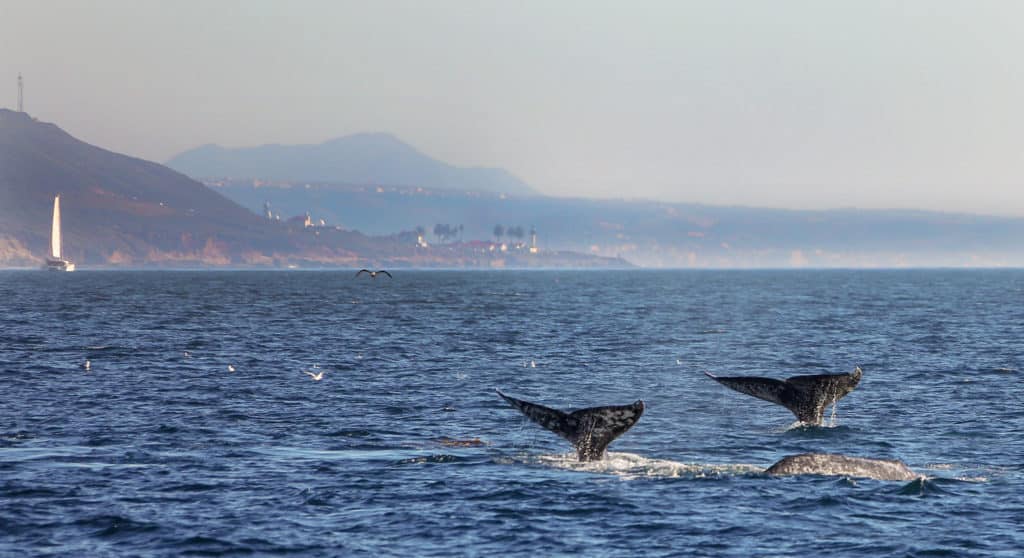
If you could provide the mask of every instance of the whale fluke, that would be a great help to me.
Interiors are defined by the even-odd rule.
[[[795,376],[784,380],[759,377],[719,377],[705,371],[705,374],[719,383],[736,391],[781,405],[792,411],[799,421],[810,424],[818,425],[822,423],[824,411],[828,405],[833,404],[852,391],[858,384],[862,376],[862,371],[858,366],[851,373]]]
[[[767,475],[812,475],[843,476],[874,479],[878,480],[909,481],[921,477],[901,461],[855,457],[838,454],[819,454],[810,453],[788,456],[779,461],[766,470]]]
[[[566,439],[576,447],[580,461],[592,461],[601,460],[608,445],[631,428],[639,419],[644,410],[644,402],[639,400],[630,405],[596,407],[577,410],[568,413],[536,404],[510,397],[495,389],[498,395],[534,422]]]

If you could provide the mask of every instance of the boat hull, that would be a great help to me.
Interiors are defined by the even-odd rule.
[[[75,270],[75,264],[66,260],[56,260],[48,259],[44,267],[44,269],[51,271],[57,271],[70,272]]]

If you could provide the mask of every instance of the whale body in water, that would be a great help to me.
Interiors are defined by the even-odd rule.
[[[808,453],[785,457],[768,468],[765,472],[771,475],[812,475],[843,476],[874,479],[878,480],[907,481],[914,480],[922,476],[912,471],[903,461],[856,457],[836,454]]]
[[[644,410],[644,402],[639,400],[629,405],[595,407],[566,412],[510,397],[497,390],[498,395],[534,422],[568,440],[577,449],[579,461],[595,461],[603,459],[605,451],[609,444],[627,431],[638,421]]]
[[[784,406],[792,412],[799,421],[809,424],[821,425],[825,408],[850,393],[858,384],[862,376],[862,371],[858,366],[851,373],[794,376],[784,380],[759,377],[720,377],[707,372],[705,374],[724,386],[743,393]]]

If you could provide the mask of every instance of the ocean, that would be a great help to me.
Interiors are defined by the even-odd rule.
[[[380,556],[1019,556],[1024,550],[1024,279],[1023,270],[607,271],[392,271],[394,278],[354,278],[350,271],[92,271],[0,271],[0,556]],[[495,390],[562,410],[644,401],[647,409],[635,427],[611,444],[606,461],[580,464],[570,444],[529,421],[497,396]],[[859,365],[864,378],[820,427],[800,426],[785,408],[726,389],[703,374],[787,376],[851,371]],[[770,477],[762,471],[780,458],[808,451],[902,460],[923,477],[910,483],[820,476]]]

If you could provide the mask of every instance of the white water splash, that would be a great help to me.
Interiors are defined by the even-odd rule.
[[[994,466],[978,465],[957,465],[949,463],[930,463],[922,466],[920,469],[940,471],[951,471],[958,473],[951,477],[946,477],[959,481],[973,483],[985,483],[989,482],[991,478],[1004,476],[1010,473],[1008,469]]]
[[[530,456],[526,460],[547,466],[581,472],[615,475],[623,480],[670,478],[714,478],[763,473],[764,467],[747,464],[716,464],[684,463],[668,460],[649,458],[637,454],[613,452],[608,452],[602,461],[580,462],[575,452],[565,454]]]
[[[935,464],[927,464],[921,467],[924,469],[939,470],[952,470],[954,467],[954,465],[946,463],[937,463]]]
[[[770,432],[777,433],[784,433],[793,430],[798,430],[808,428],[839,428],[840,426],[836,420],[836,414],[834,409],[828,421],[823,420],[822,424],[818,425],[811,423],[797,420],[785,426],[771,429]]]
[[[783,427],[779,427],[775,429],[771,430],[771,432],[776,433],[784,433],[793,430],[797,430],[811,427],[815,427],[813,424],[797,420]],[[820,427],[827,427],[825,424]]]

